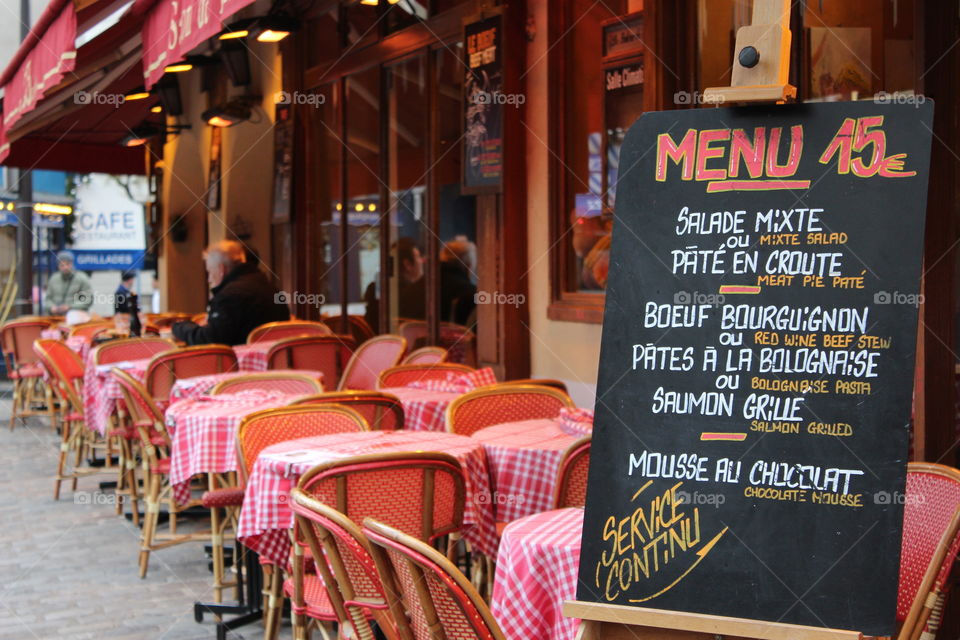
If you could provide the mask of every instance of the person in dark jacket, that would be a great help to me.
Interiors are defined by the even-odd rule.
[[[286,296],[275,288],[264,273],[259,270],[256,264],[248,261],[246,252],[240,243],[233,241],[223,241],[211,245],[205,253],[205,263],[212,295],[207,308],[207,323],[204,327],[191,322],[176,323],[172,329],[174,336],[190,345],[217,343],[231,345],[243,344],[251,330],[260,325],[270,322],[289,320],[290,316]]]
[[[475,300],[476,288],[470,277],[473,272],[470,242],[463,240],[455,240],[445,243],[440,252],[440,299],[441,321],[465,325],[476,304]]]

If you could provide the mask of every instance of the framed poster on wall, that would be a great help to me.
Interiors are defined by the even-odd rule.
[[[505,109],[517,107],[518,96],[511,96],[503,93],[503,32],[502,15],[497,12],[473,18],[465,23],[463,36],[464,48],[463,119],[464,128],[462,192],[466,194],[491,193],[501,191],[503,162],[503,118]]]
[[[290,219],[290,215],[292,180],[293,127],[291,107],[287,104],[277,104],[274,128],[274,150],[275,154],[272,223],[287,223]]]

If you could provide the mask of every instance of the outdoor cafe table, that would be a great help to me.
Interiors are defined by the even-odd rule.
[[[288,505],[290,490],[295,487],[301,475],[318,464],[355,456],[378,453],[431,451],[448,453],[458,459],[465,471],[465,500],[463,537],[477,550],[491,557],[496,553],[496,531],[491,508],[488,476],[483,447],[473,439],[453,434],[403,431],[370,431],[328,435],[288,441],[265,448],[257,459],[246,485],[244,503],[238,523],[237,536],[243,544],[259,553],[263,560],[286,566],[290,544],[288,530],[293,526],[293,517]],[[385,497],[389,496],[389,487],[384,487]]]
[[[509,522],[528,515],[548,510],[552,507],[559,464],[565,450],[579,438],[562,431],[558,419],[535,419],[498,424],[476,431],[471,437],[481,442],[485,449],[492,486],[492,494],[496,520],[500,522]]]
[[[268,370],[267,354],[276,341],[264,341],[251,344],[234,345],[233,349],[236,355],[238,362],[238,366],[241,371],[259,372]]]
[[[192,477],[199,474],[218,474],[236,471],[238,467],[236,452],[236,432],[241,422],[247,415],[260,410],[286,406],[298,396],[275,391],[248,390],[237,393],[218,396],[200,396],[177,401],[171,404],[165,412],[165,423],[171,439],[169,479],[174,491],[174,497],[179,504],[187,503],[190,493],[189,484]]]
[[[580,508],[569,508],[534,514],[512,522],[506,526],[501,535],[491,606],[491,610],[507,639],[572,640],[575,636],[578,620],[563,617],[561,610],[563,602],[575,599],[584,510]]]
[[[83,399],[84,405],[84,415],[88,427],[102,434],[106,433],[110,419],[116,408],[117,401],[122,398],[121,388],[115,377],[110,373],[113,368],[119,368],[123,370],[135,379],[143,382],[150,358],[111,363],[97,366],[91,360],[86,363],[84,373]]]
[[[380,389],[381,392],[393,395],[400,399],[404,409],[404,430],[413,431],[445,431],[445,413],[449,404],[461,394],[454,392],[433,390],[409,387],[393,387]]]
[[[251,375],[251,371],[236,371],[183,378],[177,380],[171,390],[170,397],[170,402],[197,397],[207,394],[220,382]],[[322,372],[310,370],[275,370],[271,373],[281,374],[285,373],[305,375],[315,378],[322,383],[324,378]]]

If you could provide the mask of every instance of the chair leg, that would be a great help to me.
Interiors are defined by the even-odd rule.
[[[11,431],[14,430],[18,414],[18,406],[20,402],[21,389],[22,385],[22,380],[16,379],[14,383],[11,406],[11,414],[9,427]]]
[[[57,470],[55,482],[54,495],[54,500],[59,500],[61,484],[65,473],[69,448],[70,434],[72,427],[69,421],[64,421],[61,430],[61,439]]]
[[[132,442],[128,441],[130,449],[130,456],[127,461],[126,469],[127,479],[127,484],[129,487],[130,504],[132,515],[132,521],[135,526],[140,526],[139,505],[139,483],[137,478],[136,469],[137,465],[136,460],[136,453],[134,448]]]
[[[159,504],[160,482],[158,474],[150,474],[148,494],[146,498],[146,511],[141,536],[141,547],[139,561],[139,575],[141,579],[147,575],[150,551],[151,551],[156,530],[160,503]]]
[[[276,640],[279,634],[280,621],[282,609],[283,597],[282,589],[283,583],[283,572],[281,567],[277,566],[273,566],[270,575],[269,586],[268,591],[264,594],[267,598],[266,614],[264,626],[264,640]]]

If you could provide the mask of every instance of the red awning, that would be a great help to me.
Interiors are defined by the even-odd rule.
[[[163,75],[165,67],[182,59],[192,49],[222,30],[224,21],[255,0],[200,0],[192,2],[188,0],[139,0],[134,12],[150,5],[144,24],[142,33],[145,84],[148,89]]]
[[[43,98],[47,90],[61,82],[65,74],[75,69],[76,55],[75,43],[77,32],[77,17],[73,3],[68,0],[54,0],[47,8],[19,49],[0,80],[0,84],[4,89],[3,128],[8,129]]]
[[[0,127],[0,165],[69,171],[137,174],[145,172],[144,149],[122,147],[122,142],[140,123],[149,122],[163,128],[163,116],[149,111],[157,102],[156,98],[127,102],[122,98],[143,83],[143,75],[140,60],[140,38],[143,17],[126,10],[113,24],[75,50],[75,69],[61,77],[59,84],[45,87],[44,97],[35,101],[33,107],[22,112],[11,127]],[[40,33],[45,20],[42,16],[34,29],[35,37],[26,40],[0,79],[14,83],[18,76],[17,65],[44,48],[55,20],[47,21],[48,29]],[[115,0],[106,0],[89,6],[79,13],[80,28],[103,24],[102,19],[124,4]],[[73,11],[73,2],[53,0],[44,17],[60,2],[62,11]],[[8,83],[4,102],[5,112],[11,95]],[[76,40],[75,36],[70,40],[71,50]]]

